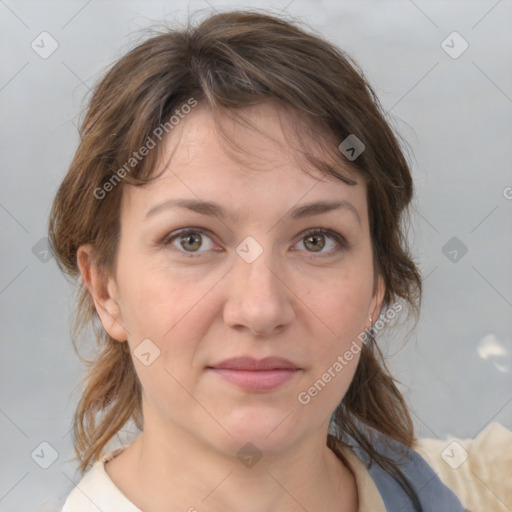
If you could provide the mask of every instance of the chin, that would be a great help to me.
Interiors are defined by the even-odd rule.
[[[240,447],[248,443],[252,443],[262,451],[269,452],[274,452],[281,451],[284,446],[292,442],[295,437],[299,434],[300,430],[297,419],[291,410],[272,409],[268,407],[255,407],[253,408],[242,408],[233,413],[225,422],[221,422],[233,437],[227,437],[228,443],[238,451]]]

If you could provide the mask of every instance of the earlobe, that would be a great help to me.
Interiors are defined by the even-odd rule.
[[[79,246],[77,253],[77,263],[81,273],[83,280],[89,291],[94,302],[97,313],[104,328],[111,337],[119,341],[127,341],[127,332],[123,325],[121,310],[118,302],[115,283],[113,279],[106,275],[104,271],[95,265],[92,256],[92,246],[88,245]]]

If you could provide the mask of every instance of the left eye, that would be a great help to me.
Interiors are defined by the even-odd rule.
[[[343,236],[333,231],[324,229],[313,229],[302,234],[301,243],[306,247],[312,248],[312,251],[307,252],[319,253],[321,257],[330,255],[346,248],[347,244]],[[329,244],[326,244],[326,239],[331,239],[331,245],[335,248],[321,252]]]
[[[312,229],[302,234],[298,244],[302,243],[308,252],[320,254],[322,256],[326,256],[339,251],[345,249],[347,244],[343,236],[333,231],[324,229]],[[202,230],[198,229],[189,229],[165,238],[163,242],[166,245],[170,244],[179,250],[186,253],[192,258],[196,255],[193,253],[204,252],[199,250],[202,247],[204,240],[209,240],[207,246],[204,250],[211,250],[214,245],[211,237]],[[325,247],[329,248],[329,244],[325,240],[331,240],[331,250],[322,251]]]

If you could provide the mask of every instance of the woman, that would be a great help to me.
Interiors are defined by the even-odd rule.
[[[383,361],[375,339],[378,332],[408,309],[417,316],[421,301],[421,275],[408,252],[401,224],[413,194],[411,173],[398,142],[384,118],[376,96],[355,63],[339,49],[295,25],[261,13],[231,12],[212,16],[196,27],[162,33],[137,46],[112,67],[95,91],[82,127],[80,146],[54,201],[50,222],[50,239],[55,256],[64,272],[81,279],[78,328],[99,318],[98,341],[101,351],[91,365],[75,417],[75,447],[83,479],[65,501],[64,511],[270,511],[464,510],[459,478],[450,489],[437,474],[440,469],[421,458],[407,407]],[[104,455],[104,447],[131,418],[142,432],[131,444]]]

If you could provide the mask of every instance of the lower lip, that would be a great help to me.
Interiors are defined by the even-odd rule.
[[[210,370],[230,382],[245,390],[255,392],[261,392],[274,390],[294,377],[298,370],[294,369],[255,370],[237,370],[210,368]]]

